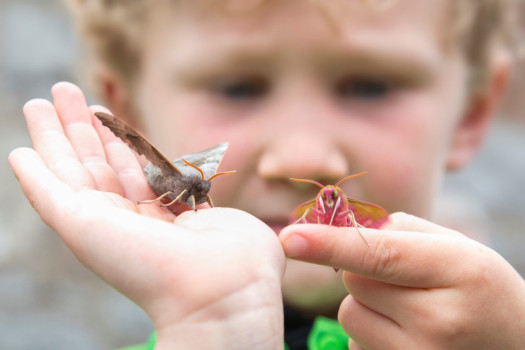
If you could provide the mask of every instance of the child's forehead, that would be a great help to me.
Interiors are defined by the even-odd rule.
[[[375,0],[337,0],[333,1],[311,0],[257,0],[250,1],[253,7],[240,10],[232,10],[228,7],[229,1],[192,0],[194,1],[178,1],[170,12],[157,7],[157,15],[165,18],[154,18],[153,25],[159,27],[161,32],[179,34],[189,40],[196,40],[205,35],[208,43],[213,44],[214,40],[226,41],[243,36],[248,37],[257,45],[284,42],[288,45],[301,45],[300,34],[309,41],[318,40],[329,44],[331,42],[380,41],[380,36],[391,36],[393,42],[386,46],[405,45],[402,41],[412,40],[411,37],[424,35],[433,44],[441,43],[449,11],[448,1],[438,0],[389,0],[390,5],[381,7],[373,5]]]
[[[446,13],[446,0],[427,0],[423,2],[416,0],[399,0],[388,7],[375,7],[364,1],[339,0],[326,2],[310,0],[268,0],[251,9],[233,13],[203,0],[181,1],[170,11],[158,9],[159,16],[166,17],[154,23],[158,28],[153,36],[158,40],[153,44],[159,50],[158,55],[170,56],[171,63],[183,62],[199,63],[200,68],[205,69],[207,60],[216,67],[223,62],[229,65],[233,62],[269,67],[287,54],[304,52],[301,63],[324,61],[331,65],[341,61],[347,66],[354,64],[361,68],[369,62],[372,67],[394,65],[392,71],[400,67],[412,66],[415,72],[429,71],[441,54],[440,45],[441,36],[440,29]]]
[[[366,22],[372,24],[378,25],[382,23],[405,22],[404,19],[411,17],[413,23],[423,23],[428,24],[429,19],[449,20],[450,9],[451,5],[449,0],[298,0],[181,0],[173,1],[152,2],[158,6],[153,6],[152,9],[158,9],[157,14],[177,15],[183,20],[190,16],[197,18],[220,22],[226,21],[232,25],[244,24],[261,25],[285,20],[287,22],[305,22],[322,20],[330,25],[335,23],[339,27]],[[162,4],[169,5],[175,11],[166,11]]]

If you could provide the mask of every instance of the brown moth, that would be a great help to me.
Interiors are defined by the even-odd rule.
[[[154,146],[143,136],[133,128],[114,116],[103,112],[96,112],[95,116],[119,138],[140,155],[144,155],[150,162],[144,169],[149,185],[160,196],[156,199],[143,201],[138,203],[151,203],[159,201],[166,197],[172,200],[171,202],[160,206],[169,206],[177,202],[184,202],[194,210],[196,205],[207,202],[213,207],[213,203],[208,193],[211,188],[211,180],[219,176],[233,173],[236,171],[216,172],[228,147],[228,143],[222,143],[212,148],[196,153],[184,155],[171,162]]]

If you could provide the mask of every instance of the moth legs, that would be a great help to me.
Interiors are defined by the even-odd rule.
[[[161,200],[170,194],[175,194],[171,191],[169,191],[152,200],[146,200],[136,202],[139,204],[151,204]]]
[[[175,199],[170,202],[166,204],[160,204],[160,206],[165,207],[167,207],[175,203],[181,199],[188,191],[186,189],[180,193]],[[191,208],[195,210],[194,206]],[[172,193],[174,192],[168,191]],[[163,196],[165,195],[164,193]]]
[[[306,217],[309,213],[311,209],[312,211],[312,207],[309,207],[302,216],[293,223],[294,224],[296,224],[300,222],[301,220],[303,223],[307,223],[306,218]]]
[[[190,195],[187,200],[187,204],[195,211],[197,211],[196,206],[195,197],[194,195]],[[187,191],[188,190],[185,190],[171,202],[167,204],[160,206],[169,206],[174,203],[178,201]],[[210,196],[207,195],[207,201],[211,207],[214,207],[213,203]]]
[[[353,226],[361,237],[367,246],[368,246],[368,243],[364,237],[359,230],[359,227],[363,227],[365,226],[361,225],[356,221],[355,216],[352,210],[348,210],[348,216]]]
[[[173,191],[169,191],[152,200],[145,200],[137,202],[139,204],[151,204],[160,201],[169,195],[174,194],[175,194]],[[179,201],[182,197],[188,193],[188,189],[184,189],[181,193],[177,195],[177,197],[170,202],[168,203],[161,203],[160,206],[163,207],[168,207]],[[192,209],[196,211],[197,209],[196,210],[195,195],[194,197],[193,195],[188,197],[187,201],[188,207],[189,205]],[[207,201],[211,207],[214,207],[213,202],[210,196],[207,195]]]
[[[214,207],[213,202],[210,196],[208,195],[206,195],[208,204],[213,208]]]
[[[175,194],[175,193],[171,191],[167,191],[169,192],[166,192],[160,196],[152,200],[147,200],[139,201],[138,204],[151,204],[161,200],[167,196],[171,194]],[[171,205],[175,203],[180,200],[183,196],[183,195],[187,193],[187,190],[184,190],[173,200],[169,203],[165,204],[165,203],[160,204],[161,207],[166,207]]]

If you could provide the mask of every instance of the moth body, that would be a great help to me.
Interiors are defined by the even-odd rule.
[[[340,180],[334,185],[325,185],[313,180],[292,178],[293,181],[313,184],[319,187],[320,190],[315,198],[304,203],[295,209],[292,215],[295,223],[315,223],[341,227],[346,227],[351,226],[358,227],[380,228],[388,219],[389,213],[383,208],[377,205],[348,197],[339,185],[345,181],[366,174],[364,173],[353,174]]]
[[[179,196],[178,201],[187,203],[193,210],[196,205],[211,201],[209,198],[208,193],[211,188],[211,182],[205,179],[202,179],[200,173],[191,174],[181,177],[176,174],[164,176],[158,167],[150,163],[144,169],[144,171],[150,186],[159,196],[169,193],[166,197],[173,201]]]
[[[211,187],[211,180],[219,176],[231,174],[236,171],[217,172],[218,167],[228,147],[228,143],[224,142],[216,146],[197,153],[188,154],[176,159],[171,163],[156,147],[137,131],[115,116],[102,112],[95,112],[95,116],[119,138],[140,155],[144,155],[150,162],[144,169],[149,185],[160,196],[153,200],[140,201],[139,203],[154,203],[167,197],[172,201],[168,204],[161,204],[161,206],[168,206],[176,202],[185,202],[195,211],[196,205],[207,202],[213,207],[212,199],[207,195]]]
[[[380,206],[370,203],[350,198],[343,192],[339,185],[345,181],[365,174],[365,172],[344,177],[334,185],[324,185],[314,180],[291,178],[293,181],[313,184],[321,188],[315,198],[302,204],[294,210],[292,217],[297,220],[293,223],[314,223],[340,227],[355,227],[364,242],[368,245],[366,240],[359,230],[359,227],[380,228],[388,219],[389,213]],[[338,268],[334,266],[334,270],[337,272]]]
[[[349,213],[350,211],[346,194],[337,186],[328,185],[321,189],[317,196],[316,205],[312,209],[315,214],[315,219],[317,219],[317,223],[341,227],[342,226],[352,226],[351,219]]]

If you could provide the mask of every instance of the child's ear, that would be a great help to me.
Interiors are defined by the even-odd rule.
[[[494,115],[505,90],[508,80],[510,68],[510,60],[505,54],[500,57],[496,58],[492,64],[487,83],[480,91],[473,94],[466,106],[462,117],[455,129],[446,165],[449,171],[457,170],[466,164],[478,150],[482,144],[485,138]]]
[[[137,117],[134,106],[130,88],[117,74],[111,72],[104,68],[100,67],[97,69],[96,76],[95,87],[99,96],[112,113],[125,121],[132,126],[137,127],[138,118]]]

